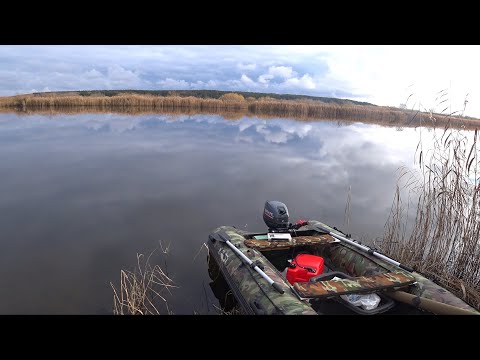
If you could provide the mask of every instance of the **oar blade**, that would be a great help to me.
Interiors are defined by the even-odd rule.
[[[399,264],[399,267],[409,272],[414,272],[414,269],[403,264]]]
[[[283,289],[278,283],[274,282],[275,283],[272,283],[273,288],[279,292],[280,294],[284,294],[285,291]]]
[[[218,232],[209,234],[209,239],[213,241],[216,241],[225,242],[229,241],[229,236],[223,231]]]
[[[324,227],[319,225],[315,225],[314,224],[313,229],[316,231],[323,234],[330,234],[331,231]]]

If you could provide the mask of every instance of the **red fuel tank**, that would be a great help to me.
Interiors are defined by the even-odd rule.
[[[323,257],[307,254],[299,254],[292,261],[290,266],[287,271],[287,279],[292,286],[296,282],[307,282],[312,277],[322,274],[324,270],[324,261]]]

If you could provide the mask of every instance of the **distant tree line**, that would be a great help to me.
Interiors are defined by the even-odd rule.
[[[133,94],[146,95],[165,96],[194,97],[208,99],[218,99],[226,94],[231,93],[231,91],[207,90],[94,90],[90,91],[66,91],[46,92],[32,93],[36,96],[44,96],[49,94],[56,95],[64,94],[65,95],[73,94],[83,96],[106,96],[108,97],[117,96],[121,94]],[[262,98],[270,98],[280,100],[307,100],[320,101],[326,103],[334,103],[340,105],[361,105],[376,106],[367,102],[362,102],[346,99],[302,95],[286,94],[264,93],[235,91],[235,93],[244,96],[244,98],[253,98],[256,100]]]
[[[125,112],[144,111],[167,112],[178,111],[204,113],[232,113],[271,117],[288,117],[298,119],[315,119],[370,122],[381,124],[404,126],[450,126],[468,128],[479,126],[480,119],[466,118],[456,116],[374,105],[364,102],[357,102],[352,100],[300,95],[242,92],[230,92],[214,90],[98,90],[94,91],[78,91],[46,92],[12,96],[0,97],[0,111],[7,111],[12,110],[24,112],[31,111],[55,111],[75,109],[89,109],[89,111],[108,111]]]

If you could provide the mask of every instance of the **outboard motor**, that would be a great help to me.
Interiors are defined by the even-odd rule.
[[[281,202],[277,201],[266,201],[264,208],[263,215],[263,219],[266,224],[271,231],[283,232],[288,232],[289,226],[289,215],[288,210],[285,204]]]

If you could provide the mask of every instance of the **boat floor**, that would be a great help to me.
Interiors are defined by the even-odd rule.
[[[323,315],[354,315],[358,316],[359,314],[347,307],[343,304],[339,302],[332,299],[323,299],[321,300],[311,300],[310,303],[312,307],[318,314]],[[433,315],[432,313],[418,309],[406,304],[402,303],[396,302],[394,307],[386,311],[381,313],[381,315]]]

